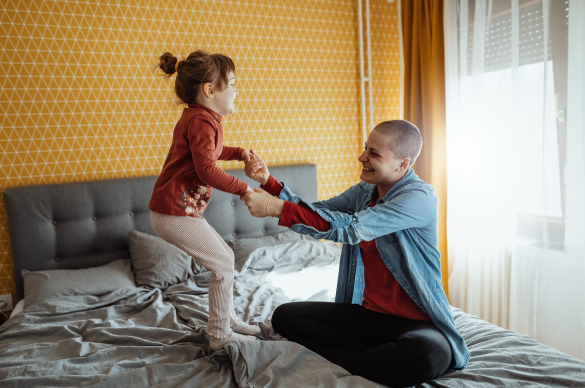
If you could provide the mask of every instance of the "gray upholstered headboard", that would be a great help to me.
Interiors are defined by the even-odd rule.
[[[147,207],[157,176],[71,183],[8,188],[4,192],[10,237],[16,289],[19,301],[24,297],[21,269],[38,270],[84,268],[102,265],[118,259],[130,257],[126,230],[131,229],[154,234],[150,224],[150,211]],[[258,219],[251,216],[244,204],[237,196],[214,190],[212,200],[203,215],[225,240],[274,234],[286,229],[277,225],[278,220],[271,218]],[[286,182],[293,192],[310,201],[317,201],[316,165],[297,165],[270,168],[271,173],[280,181]],[[254,188],[260,186],[245,176],[243,170],[230,170],[230,174],[246,181]]]

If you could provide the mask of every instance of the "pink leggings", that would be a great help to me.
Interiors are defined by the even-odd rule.
[[[226,338],[232,334],[231,326],[239,322],[233,307],[234,255],[231,249],[214,229],[209,225],[205,219],[186,216],[175,216],[151,212],[151,225],[154,231],[164,240],[189,254],[207,269],[212,272],[209,288],[209,316],[207,333],[217,338]]]

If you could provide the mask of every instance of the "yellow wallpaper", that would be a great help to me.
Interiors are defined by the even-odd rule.
[[[237,112],[225,120],[225,144],[255,149],[270,166],[309,163],[318,165],[319,198],[328,198],[358,182],[360,167],[356,160],[361,151],[358,19],[357,0],[290,1],[276,0],[163,2],[151,0],[105,2],[64,0],[32,1],[3,0],[0,5],[0,43],[2,63],[0,70],[0,197],[6,187],[136,176],[157,175],[164,161],[180,111],[172,105],[172,84],[154,76],[151,70],[159,55],[166,51],[183,56],[198,48],[229,55],[237,66]],[[375,122],[399,117],[399,57],[396,1],[371,0]],[[0,294],[14,293],[11,253],[3,198],[0,202]],[[227,169],[241,167],[234,161],[220,165]]]

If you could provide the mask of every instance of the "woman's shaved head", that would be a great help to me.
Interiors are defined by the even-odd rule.
[[[396,159],[410,158],[409,168],[413,165],[421,152],[423,141],[419,129],[413,124],[405,120],[389,120],[379,124],[373,129],[389,137],[388,146]]]

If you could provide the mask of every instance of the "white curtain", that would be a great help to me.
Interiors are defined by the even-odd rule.
[[[523,334],[585,361],[585,117],[585,0],[445,0],[445,27],[447,134],[449,277],[450,303],[485,320]]]

